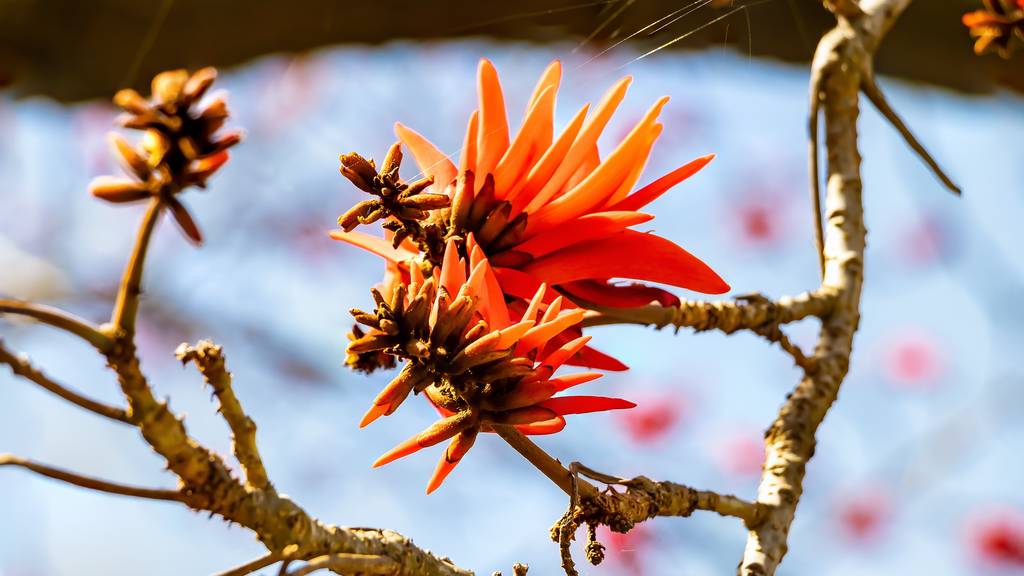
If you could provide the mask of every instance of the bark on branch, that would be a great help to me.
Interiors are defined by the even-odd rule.
[[[787,550],[787,537],[803,488],[802,483],[807,463],[814,453],[816,431],[834,401],[848,369],[854,334],[858,326],[866,232],[863,215],[857,124],[860,93],[870,79],[872,57],[881,39],[910,0],[866,0],[858,5],[851,1],[827,3],[836,13],[838,25],[821,39],[812,65],[811,110],[815,117],[819,109],[824,111],[828,175],[825,202],[826,227],[822,289],[833,291],[837,297],[833,309],[825,316],[813,360],[816,369],[808,372],[784,404],[766,436],[766,460],[758,493],[758,502],[768,507],[764,520],[750,531],[738,573],[744,576],[773,575]],[[812,147],[815,142],[817,119],[812,117]],[[812,148],[812,159],[816,159],[816,149]]]

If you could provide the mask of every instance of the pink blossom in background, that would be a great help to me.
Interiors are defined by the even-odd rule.
[[[908,329],[894,335],[884,341],[882,355],[882,369],[887,380],[902,387],[925,389],[935,387],[944,372],[942,351],[934,336],[922,330],[916,329]]]
[[[720,441],[713,456],[721,469],[730,475],[748,477],[756,477],[760,475],[764,461],[764,447],[761,433],[756,431],[734,433]]]
[[[997,566],[1024,568],[1024,513],[1014,510],[1003,510],[988,513],[969,524],[968,533],[969,543],[975,555],[982,563]]]
[[[836,514],[836,520],[841,533],[848,540],[861,543],[875,540],[883,530],[890,514],[890,504],[889,499],[885,491],[879,488],[867,488],[839,499]]]
[[[640,524],[625,534],[611,531],[608,527],[603,525],[599,527],[597,533],[598,539],[605,547],[605,560],[602,564],[611,569],[611,573],[624,576],[641,576],[648,573],[645,569],[644,559],[655,544],[655,538],[647,524]]]
[[[658,395],[641,396],[636,398],[637,407],[631,410],[616,413],[616,421],[631,441],[637,444],[646,445],[654,444],[664,439],[679,425],[681,420],[685,418],[688,412],[688,407],[684,398],[678,394],[662,394]]]
[[[899,242],[899,252],[902,263],[919,267],[924,267],[938,265],[951,256],[954,243],[951,237],[952,233],[949,224],[937,213],[926,213],[918,221],[911,224],[905,230],[903,239]]]

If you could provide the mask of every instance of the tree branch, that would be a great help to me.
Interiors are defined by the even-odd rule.
[[[765,519],[750,531],[738,572],[741,576],[773,576],[786,551],[788,534],[803,488],[802,483],[807,463],[816,449],[815,433],[835,399],[848,370],[854,334],[858,326],[866,231],[863,217],[860,157],[857,147],[858,96],[871,72],[871,59],[881,39],[911,0],[866,0],[859,5],[853,2],[833,2],[829,7],[837,13],[838,25],[821,39],[812,64],[812,114],[819,105],[824,112],[828,171],[825,209],[827,220],[823,290],[831,290],[836,296],[835,306],[822,319],[822,328],[812,360],[815,364],[787,399],[766,435],[766,459],[758,492],[758,502],[767,507]],[[812,175],[814,185],[818,181],[815,170]]]
[[[29,317],[77,336],[85,340],[102,352],[109,350],[113,341],[96,326],[89,322],[70,313],[55,307],[16,300],[0,300],[0,315],[7,313]]]
[[[615,324],[635,324],[650,325],[658,329],[671,326],[677,329],[687,327],[698,331],[719,330],[727,334],[746,329],[754,330],[765,326],[791,323],[811,316],[824,317],[830,313],[836,302],[836,292],[827,286],[818,290],[801,294],[794,297],[783,297],[775,301],[756,294],[738,297],[735,301],[687,301],[676,307],[652,305],[634,308],[617,308],[597,307],[583,319],[583,326],[593,326]]]
[[[314,558],[308,561],[306,565],[288,573],[288,576],[304,576],[320,570],[329,570],[339,574],[357,574],[369,576],[374,575],[388,575],[395,574],[399,568],[398,564],[392,559],[380,556],[353,554],[335,554]]]
[[[16,355],[4,345],[4,341],[0,338],[0,364],[8,364],[14,374],[34,383],[54,394],[80,407],[102,416],[125,423],[130,423],[127,414],[123,409],[107,405],[88,398],[54,381],[32,365],[26,355]]]
[[[107,493],[148,499],[181,502],[185,502],[185,496],[180,492],[175,490],[142,488],[118,484],[85,476],[18,457],[11,454],[0,454],[0,466],[17,466],[31,471],[40,475],[88,489]]]
[[[269,480],[256,443],[256,426],[253,420],[245,413],[232,388],[232,376],[226,369],[221,347],[208,340],[202,340],[194,348],[183,343],[176,351],[176,357],[184,363],[194,362],[208,384],[213,390],[220,403],[220,412],[231,429],[233,442],[232,449],[245,473],[247,483],[254,488],[263,489],[270,487]]]
[[[134,334],[135,324],[141,291],[141,283],[145,260],[151,237],[163,208],[163,201],[160,196],[154,196],[149,205],[137,234],[136,242],[123,274],[111,319],[111,330]]]

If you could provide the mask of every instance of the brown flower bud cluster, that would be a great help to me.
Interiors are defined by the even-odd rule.
[[[358,203],[339,218],[337,223],[348,233],[361,224],[370,224],[384,219],[383,227],[393,233],[392,241],[395,248],[409,237],[428,253],[439,248],[443,249],[444,227],[440,226],[451,202],[447,195],[427,192],[427,188],[433,184],[433,178],[423,178],[410,183],[403,182],[398,175],[402,156],[400,143],[396,143],[388,150],[379,172],[373,159],[368,160],[356,153],[340,155],[341,166],[339,171],[358,188],[375,197]],[[445,214],[434,217],[434,210]]]
[[[141,130],[145,133],[139,146],[133,146],[119,134],[111,133],[111,140],[116,155],[131,178],[99,177],[90,185],[93,196],[117,203],[135,202],[156,196],[168,208],[187,237],[198,244],[202,239],[201,233],[187,210],[175,195],[190,186],[205,187],[208,178],[228,160],[227,149],[241,141],[241,132],[235,131],[217,134],[229,116],[224,96],[219,96],[200,110],[197,104],[216,79],[216,70],[208,66],[190,75],[185,69],[159,73],[152,81],[152,96],[148,100],[132,89],[121,90],[114,96],[114,103],[127,112],[119,122],[126,128]]]
[[[1024,0],[983,0],[984,9],[965,13],[962,19],[964,25],[968,27],[971,35],[975,40],[974,50],[976,54],[980,55],[994,49],[1002,58],[1009,58],[1012,52],[1014,42],[1019,43],[1024,40]]]
[[[533,259],[529,253],[513,250],[521,242],[526,231],[528,215],[524,211],[512,218],[513,207],[511,202],[495,198],[495,178],[490,174],[486,175],[483,185],[476,189],[474,173],[467,169],[456,179],[449,225],[449,235],[465,237],[471,232],[479,244],[491,258],[491,265],[498,267],[509,267],[518,268]]]

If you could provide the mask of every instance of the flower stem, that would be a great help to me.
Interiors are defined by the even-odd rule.
[[[141,291],[141,282],[145,259],[155,225],[163,208],[163,203],[159,197],[154,197],[148,208],[138,231],[134,248],[130,256],[121,281],[111,320],[111,329],[121,332],[129,337],[134,334],[135,324]]]

